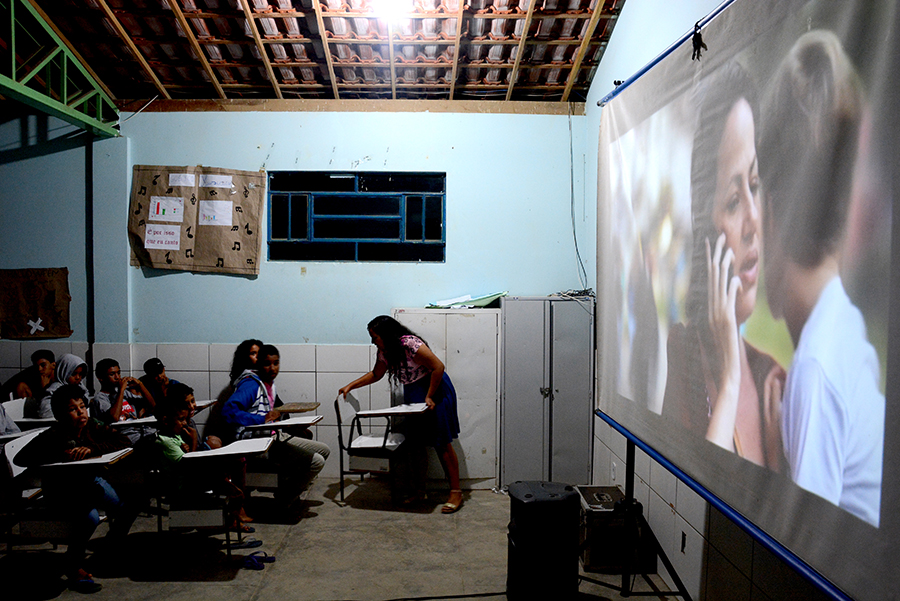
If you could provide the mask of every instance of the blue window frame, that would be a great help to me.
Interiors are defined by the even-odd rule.
[[[441,262],[445,261],[446,173],[279,171],[269,172],[268,187],[268,259],[273,260],[302,261],[411,262]]]

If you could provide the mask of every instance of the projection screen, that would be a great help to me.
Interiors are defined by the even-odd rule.
[[[892,0],[844,1],[737,0],[702,30],[708,49],[695,61],[689,40],[612,99],[602,111],[598,170],[599,408],[855,599],[898,599],[888,584],[900,571],[897,507],[900,473],[894,462],[900,443],[894,313],[890,304],[900,281],[892,258],[893,202],[898,168],[898,7]]]

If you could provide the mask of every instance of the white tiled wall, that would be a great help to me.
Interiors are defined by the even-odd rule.
[[[644,514],[677,573],[693,599],[701,601],[769,601],[824,600],[824,595],[707,502],[688,486],[640,450],[635,451],[635,498],[644,506]],[[593,485],[618,485],[624,489],[625,475],[626,439],[598,417],[595,424]],[[660,561],[658,571],[670,586],[675,586]]]

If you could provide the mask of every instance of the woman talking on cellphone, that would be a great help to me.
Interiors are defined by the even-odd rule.
[[[691,156],[691,180],[693,251],[687,301],[687,323],[673,325],[667,343],[668,368],[663,413],[698,435],[759,465],[781,472],[784,459],[780,434],[780,406],[785,372],[773,358],[745,342],[739,329],[755,309],[763,253],[761,187],[756,147],[756,94],[747,74],[737,63],[725,64],[706,84]]]

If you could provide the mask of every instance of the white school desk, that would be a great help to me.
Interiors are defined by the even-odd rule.
[[[261,454],[267,451],[272,443],[274,437],[264,437],[262,438],[254,438],[236,441],[230,444],[217,449],[190,452],[183,455],[181,460],[198,460],[213,457],[227,457],[244,456],[256,454]]]
[[[382,417],[389,417],[422,413],[427,410],[427,403],[416,403],[414,404],[403,404],[382,409],[366,410],[357,412],[356,416],[361,418]]]
[[[258,430],[279,430],[294,426],[310,426],[315,424],[322,420],[324,416],[318,415],[302,416],[260,424],[249,425],[244,427],[244,432]]]

